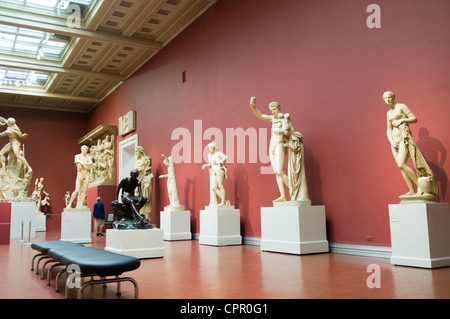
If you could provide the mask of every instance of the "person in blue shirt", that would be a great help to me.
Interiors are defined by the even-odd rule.
[[[103,236],[102,230],[104,226],[105,218],[105,212],[104,205],[101,201],[101,197],[97,197],[97,201],[94,205],[94,209],[93,216],[95,220],[95,228],[97,232],[96,235],[99,236]]]

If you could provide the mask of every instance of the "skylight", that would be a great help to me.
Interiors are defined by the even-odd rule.
[[[69,37],[56,35],[46,32],[28,29],[27,28],[10,26],[0,24],[0,50],[3,50],[11,52],[32,55],[39,59],[47,57],[48,58],[61,58],[64,51],[69,42]]]
[[[29,70],[24,70],[0,67],[0,85],[7,86],[41,86],[39,87],[45,86],[50,76],[50,73],[40,72]]]
[[[3,0],[3,1],[18,5],[33,7],[38,7],[44,9],[58,10],[59,9],[65,10],[71,4],[79,5],[80,7],[84,7],[89,6],[92,0]]]

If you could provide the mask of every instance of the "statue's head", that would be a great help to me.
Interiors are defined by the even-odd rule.
[[[135,150],[135,154],[139,157],[145,155],[146,155],[144,148],[141,146],[137,146]]]
[[[394,93],[390,91],[385,91],[387,92],[384,92],[382,97],[386,104],[390,104],[391,101],[393,103],[395,100],[395,95]]]
[[[268,107],[271,112],[275,115],[279,113],[281,108],[281,107],[279,103],[274,101],[274,102],[269,103]]]
[[[84,146],[80,146],[82,147],[80,148],[82,153],[86,154],[89,149],[89,147],[85,145],[82,145]]]
[[[215,150],[217,150],[217,144],[213,141],[209,143],[208,146],[210,150],[210,151]]]
[[[130,177],[135,178],[137,178],[139,175],[139,171],[136,169],[134,169],[130,171]]]

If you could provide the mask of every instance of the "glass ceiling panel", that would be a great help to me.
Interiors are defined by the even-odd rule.
[[[55,12],[56,13],[60,13],[60,10],[66,10],[71,4],[80,6],[80,9],[84,9],[91,4],[92,0],[0,0],[0,2],[10,3],[16,5],[28,7],[34,7]]]
[[[40,72],[28,70],[12,69],[10,68],[0,67],[0,86],[39,86],[41,87],[45,85],[50,77],[51,73]]]
[[[40,31],[19,27],[13,27],[0,24],[0,50],[5,50],[11,53],[20,53],[34,55],[39,59],[50,58],[61,58],[69,42],[70,38],[65,36],[56,35]]]

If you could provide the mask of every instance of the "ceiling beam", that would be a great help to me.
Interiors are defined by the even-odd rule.
[[[77,28],[71,28],[65,25],[46,23],[29,19],[24,19],[22,12],[10,10],[6,11],[2,10],[0,14],[0,23],[11,26],[29,28],[35,30],[67,36],[74,38],[78,38],[102,41],[103,42],[107,42],[135,47],[157,50],[162,48],[162,44],[152,41],[146,41],[120,36]],[[36,20],[42,17],[36,16]]]
[[[74,101],[86,102],[91,103],[100,103],[102,99],[84,97],[69,95],[62,94],[50,93],[40,90],[29,88],[24,89],[20,87],[16,88],[2,87],[0,90],[0,94],[11,94],[15,95],[17,94],[29,96],[41,97],[59,99]]]
[[[40,72],[44,72],[62,74],[68,74],[85,77],[94,78],[100,78],[108,80],[117,81],[122,81],[126,80],[126,76],[115,75],[103,73],[80,70],[75,69],[61,68],[58,64],[49,62],[47,63],[42,61],[42,60],[37,63],[36,64],[36,60],[31,60],[21,59],[13,56],[0,54],[0,66],[11,68],[19,69],[32,70]]]

